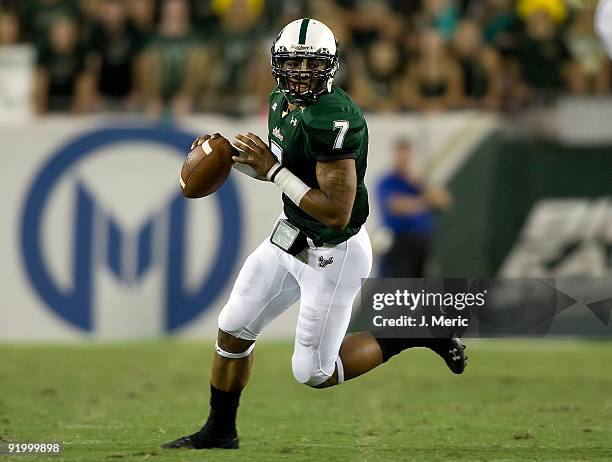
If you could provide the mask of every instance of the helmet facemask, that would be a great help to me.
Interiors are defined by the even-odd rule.
[[[286,95],[290,102],[297,104],[307,104],[315,101],[318,97],[331,91],[331,84],[338,67],[338,60],[337,55],[331,55],[323,51],[315,53],[276,51],[272,46],[272,71],[280,91]],[[310,69],[304,70],[302,64],[304,59],[310,64],[318,63]]]

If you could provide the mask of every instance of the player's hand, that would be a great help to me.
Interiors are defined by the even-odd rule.
[[[191,146],[191,150],[192,150],[197,146],[199,146],[203,144],[206,140],[210,139],[214,139],[222,135],[218,134],[220,133],[215,133],[211,135],[204,135],[199,137],[195,139]]]
[[[249,132],[242,134],[236,135],[236,141],[233,143],[236,148],[245,152],[247,157],[234,156],[233,161],[251,166],[257,173],[261,177],[266,177],[268,172],[278,161],[267,145],[258,136]]]

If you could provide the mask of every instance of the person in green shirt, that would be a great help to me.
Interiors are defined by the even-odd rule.
[[[168,108],[174,116],[183,116],[190,112],[203,74],[204,47],[200,39],[192,29],[189,16],[189,4],[187,0],[163,0],[161,4],[161,20],[158,31],[153,35],[145,47],[143,54],[141,75],[146,108],[147,112],[154,117],[160,117]]]
[[[334,86],[333,79],[338,67],[338,47],[332,31],[321,22],[306,18],[292,22],[282,30],[272,46],[272,70],[278,86],[270,96],[268,144],[252,133],[237,135],[235,145],[238,150],[233,158],[239,169],[255,178],[272,182],[283,192],[284,210],[269,239],[264,240],[244,263],[228,301],[218,317],[219,328],[211,377],[211,410],[207,421],[199,431],[166,444],[163,448],[238,448],[239,444],[236,428],[236,416],[241,392],[248,382],[253,361],[252,352],[257,338],[266,326],[294,303],[300,301],[292,364],[293,376],[300,383],[317,388],[335,386],[365,373],[409,347],[428,347],[441,356],[454,373],[461,374],[465,367],[464,346],[458,338],[442,339],[405,339],[381,338],[374,332],[361,332],[345,336],[350,320],[353,302],[372,266],[372,252],[369,238],[364,226],[369,211],[367,190],[364,183],[368,151],[368,128],[362,112],[342,89]],[[209,135],[195,140],[194,145],[208,143]]]
[[[34,100],[37,113],[73,111],[78,112],[84,109],[85,93],[87,86],[87,78],[85,70],[85,53],[78,39],[78,27],[72,16],[57,17],[50,26],[48,42],[39,49],[37,57],[37,67],[34,91]]]
[[[57,20],[68,17],[79,25],[82,20],[82,13],[76,0],[26,0],[23,4],[22,12],[23,26],[26,36],[30,40],[35,44],[37,48],[46,47],[48,44],[48,39],[51,27]]]

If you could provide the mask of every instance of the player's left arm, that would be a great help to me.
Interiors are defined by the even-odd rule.
[[[358,180],[357,166],[359,156],[362,155],[363,145],[367,140],[367,127],[361,113],[349,107],[323,106],[305,113],[303,118],[308,136],[308,146],[317,162],[316,173],[318,188],[309,189],[298,204],[300,208],[329,228],[339,231],[349,225],[357,192]]]

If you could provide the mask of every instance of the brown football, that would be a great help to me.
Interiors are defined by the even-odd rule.
[[[182,167],[180,177],[181,186],[184,196],[190,198],[197,198],[204,197],[213,193],[219,189],[227,178],[231,170],[233,162],[232,157],[235,151],[229,140],[217,134],[216,137],[206,139],[203,144],[194,148],[188,155]]]

